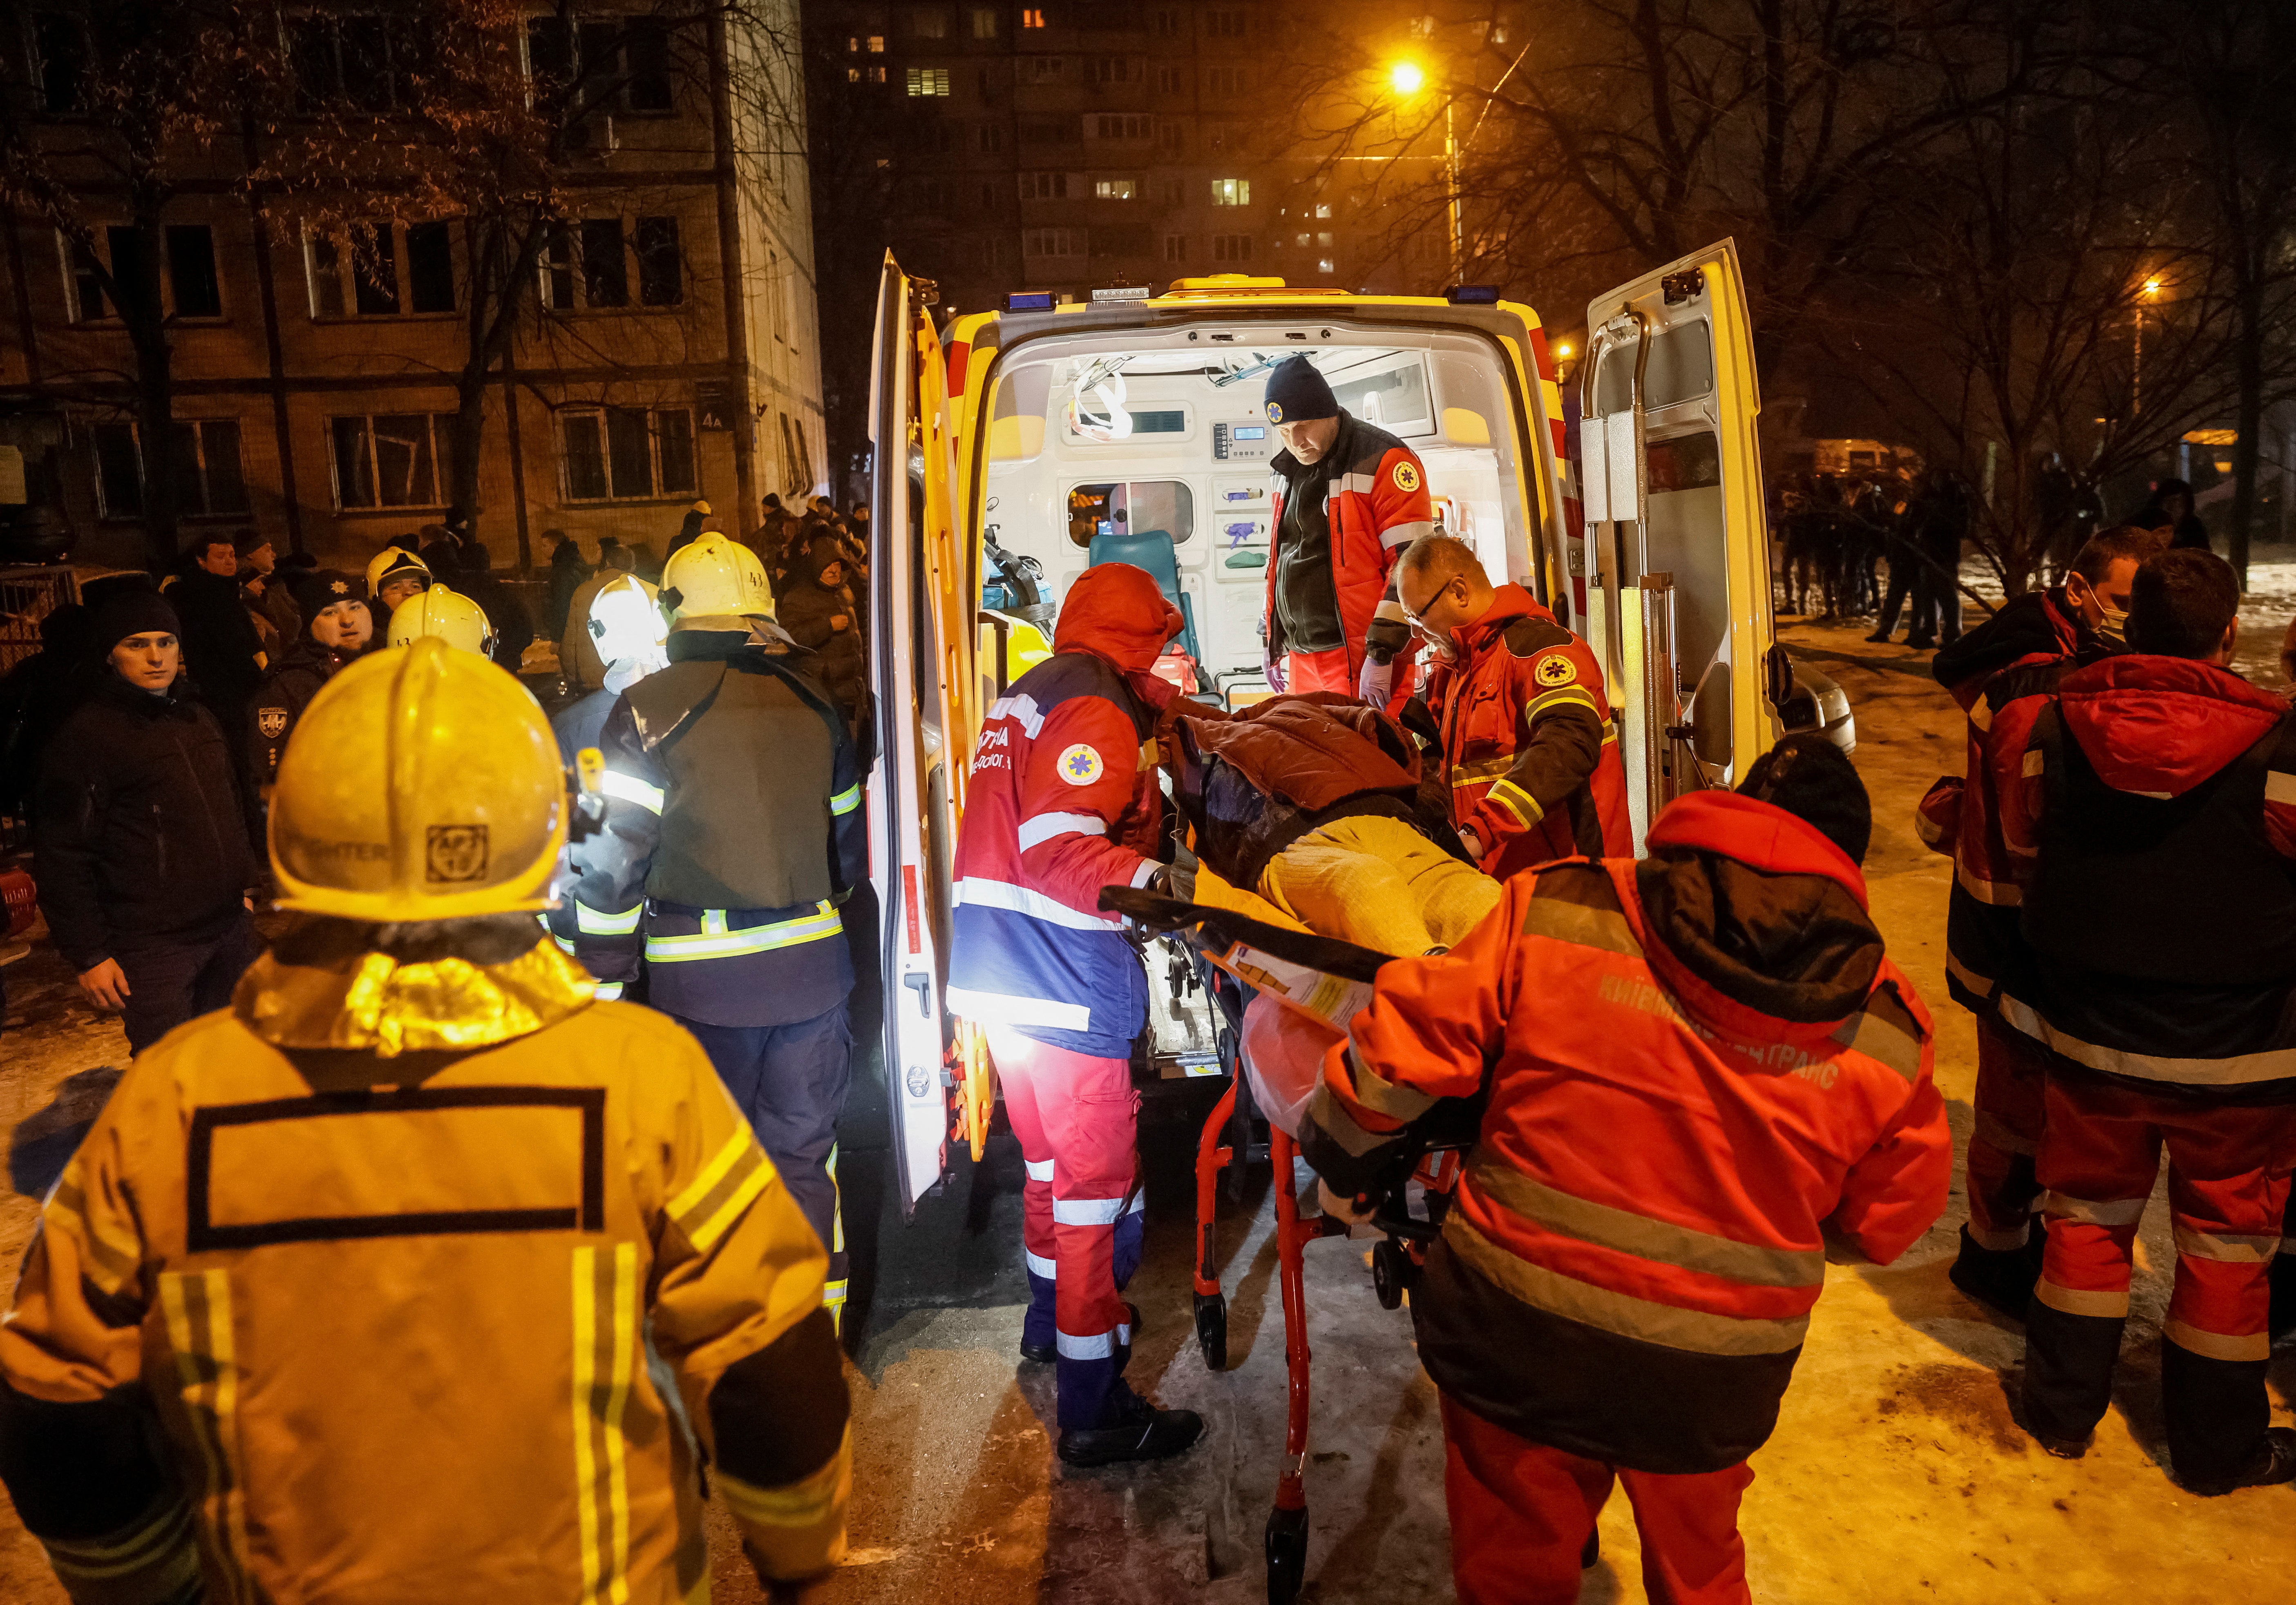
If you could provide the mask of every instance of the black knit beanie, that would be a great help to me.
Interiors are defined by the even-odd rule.
[[[141,586],[117,589],[99,604],[91,639],[98,651],[108,654],[122,641],[135,635],[154,632],[180,635],[180,623],[172,604],[159,592]]]
[[[1265,416],[1271,424],[1336,417],[1341,408],[1328,382],[1303,353],[1288,358],[1273,368],[1267,383],[1264,403]]]
[[[1786,738],[1754,762],[1737,792],[1790,812],[1820,831],[1856,864],[1861,864],[1871,841],[1872,818],[1870,798],[1854,765],[1831,741],[1819,733],[1804,733]]]

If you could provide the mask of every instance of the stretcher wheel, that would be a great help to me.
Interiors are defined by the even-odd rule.
[[[1415,1268],[1407,1253],[1393,1239],[1386,1239],[1374,1245],[1372,1253],[1372,1272],[1375,1293],[1382,1308],[1394,1310],[1401,1307],[1406,1290],[1412,1285]]]
[[[1218,1372],[1226,1370],[1226,1308],[1224,1293],[1193,1295],[1196,1333],[1208,1370]]]
[[[1287,1509],[1279,1505],[1271,1511],[1265,1535],[1268,1600],[1271,1605],[1292,1605],[1303,1584],[1308,1537],[1308,1516],[1306,1508]]]

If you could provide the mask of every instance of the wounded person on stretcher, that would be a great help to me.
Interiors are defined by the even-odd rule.
[[[1391,717],[1339,693],[1312,692],[1272,699],[1232,714],[1181,700],[1171,705],[1162,756],[1173,776],[1176,801],[1194,831],[1197,856],[1228,883],[1259,896],[1316,933],[1401,957],[1442,951],[1460,942],[1501,898],[1501,886],[1468,862],[1448,819],[1448,797],[1439,767],[1424,763],[1417,744]]]

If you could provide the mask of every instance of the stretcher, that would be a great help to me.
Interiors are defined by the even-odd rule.
[[[1303,1583],[1309,1526],[1305,1478],[1311,1394],[1304,1286],[1304,1249],[1317,1238],[1350,1235],[1347,1223],[1329,1215],[1301,1216],[1296,1195],[1297,1133],[1325,1050],[1343,1039],[1349,1020],[1370,1000],[1377,970],[1391,955],[1316,935],[1258,896],[1234,888],[1205,867],[1197,873],[1193,902],[1123,888],[1103,890],[1100,906],[1148,933],[1176,938],[1189,949],[1226,1023],[1219,1040],[1231,1082],[1202,1127],[1196,1161],[1197,1213],[1193,1282],[1195,1331],[1209,1370],[1226,1370],[1226,1304],[1215,1246],[1217,1197],[1221,1175],[1247,1158],[1253,1108],[1268,1119],[1267,1153],[1274,1167],[1279,1285],[1285,1337],[1288,1402],[1284,1453],[1264,1538],[1270,1605],[1291,1605]],[[1411,1214],[1409,1187],[1398,1187],[1382,1201],[1370,1224],[1380,1236],[1372,1250],[1373,1284],[1383,1308],[1399,1308],[1439,1227],[1474,1128],[1474,1110],[1464,1110],[1459,1129],[1428,1137],[1412,1159],[1411,1180],[1419,1183],[1426,1214]]]

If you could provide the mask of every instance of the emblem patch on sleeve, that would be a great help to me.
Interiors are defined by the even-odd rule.
[[[1419,470],[1412,463],[1405,462],[1397,464],[1392,471],[1392,480],[1398,489],[1406,494],[1415,492],[1420,487],[1422,480]]]
[[[1576,677],[1576,667],[1564,652],[1550,651],[1540,658],[1533,667],[1532,677],[1538,685],[1549,688],[1557,687],[1569,684]]]
[[[1083,742],[1068,747],[1058,758],[1058,767],[1061,777],[1072,785],[1088,786],[1102,776],[1104,767],[1103,759],[1095,748]]]

